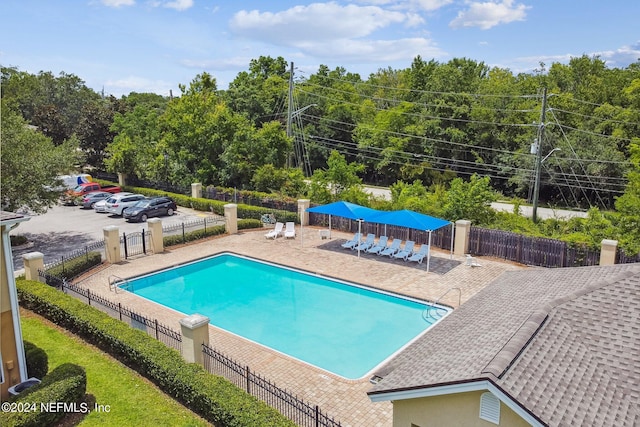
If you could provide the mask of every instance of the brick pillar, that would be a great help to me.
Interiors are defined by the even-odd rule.
[[[179,320],[181,326],[182,340],[181,350],[183,358],[190,363],[197,363],[203,366],[202,344],[209,344],[209,331],[208,333],[209,318],[199,314],[194,314]]]
[[[123,259],[121,257],[119,229],[117,226],[108,226],[103,228],[103,232],[105,241],[105,251],[107,263],[108,262],[113,264],[118,263]]]
[[[191,197],[196,198],[202,198],[202,184],[200,183],[192,183],[191,186]]]
[[[301,225],[304,226],[308,226],[309,224],[309,214],[306,210],[310,207],[310,200],[308,199],[299,199],[298,202],[298,211]]]
[[[469,247],[469,239],[471,224],[471,222],[467,220],[459,220],[455,222],[455,226],[454,254],[462,256],[468,253]]]
[[[162,220],[158,218],[152,218],[147,221],[148,226],[148,230],[151,234],[151,249],[153,253],[160,253],[164,251],[163,239]]]
[[[237,204],[225,204],[224,207],[225,222],[226,232],[229,234],[235,234],[238,232],[237,217]]]
[[[26,254],[22,255],[25,273],[25,278],[29,280],[45,282],[45,279],[40,277],[37,270],[44,270],[43,254],[39,252],[31,252]]]
[[[617,247],[618,241],[614,240],[603,239],[601,243],[601,249],[600,260],[599,265],[614,265],[616,260]]]

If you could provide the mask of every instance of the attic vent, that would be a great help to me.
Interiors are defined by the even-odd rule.
[[[499,399],[489,392],[486,392],[481,395],[480,404],[480,418],[498,425],[500,424],[500,403]]]

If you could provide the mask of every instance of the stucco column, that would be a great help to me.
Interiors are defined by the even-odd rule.
[[[191,186],[191,197],[196,198],[202,198],[202,184],[200,183],[192,183]]]
[[[181,350],[183,358],[190,363],[197,363],[203,365],[202,344],[209,344],[209,334],[208,332],[209,318],[199,314],[193,314],[180,320],[182,339]]]
[[[151,245],[151,249],[153,253],[160,253],[164,251],[163,238],[162,220],[158,218],[152,218],[147,221],[148,226],[148,230],[151,234],[151,240],[150,238]]]
[[[38,270],[44,270],[43,254],[39,252],[32,252],[22,255],[25,273],[25,278],[29,280],[45,282],[47,281],[43,278],[39,277]]]
[[[122,258],[121,257],[119,229],[117,226],[108,226],[103,228],[103,232],[105,241],[105,250],[106,258],[107,262],[114,264],[120,262]]]
[[[226,232],[229,234],[235,234],[238,232],[237,217],[237,204],[225,204],[224,207],[224,211]]]
[[[462,256],[468,253],[469,247],[469,238],[470,234],[471,222],[467,220],[458,220],[455,224],[455,233],[454,250],[454,254]]]
[[[601,249],[600,260],[599,265],[614,265],[616,260],[617,247],[618,241],[614,240],[603,239],[601,243]]]
[[[118,175],[118,182],[119,186],[124,186],[128,184],[126,184],[127,174],[118,172],[120,173],[116,174]]]
[[[309,214],[307,210],[310,206],[310,200],[308,199],[299,199],[298,202],[298,211],[301,225],[304,226],[308,226],[309,224]]]

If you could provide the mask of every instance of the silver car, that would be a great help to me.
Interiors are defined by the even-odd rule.
[[[106,207],[106,212],[115,215],[121,216],[124,209],[128,207],[132,206],[141,200],[145,199],[145,196],[141,194],[128,194],[122,195],[122,193],[117,193],[107,200],[105,205]]]
[[[101,191],[94,191],[96,192],[91,192],[84,195],[80,197],[76,200],[76,204],[78,204],[84,209],[92,209],[97,202],[110,198],[114,194],[110,193]]]

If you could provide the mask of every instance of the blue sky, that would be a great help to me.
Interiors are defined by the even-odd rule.
[[[0,45],[0,64],[33,73],[43,70],[58,74],[62,71],[80,76],[92,89],[119,96],[133,92],[179,93],[178,84],[188,84],[196,75],[205,71],[216,77],[219,88],[224,89],[240,71],[246,71],[250,60],[263,56],[281,57],[294,62],[298,76],[310,76],[323,64],[332,69],[339,66],[365,77],[381,68],[407,69],[415,56],[444,62],[457,57],[466,57],[516,72],[531,72],[539,63],[566,62],[573,56],[598,55],[611,67],[624,67],[640,59],[640,1],[634,0],[429,0],[275,1],[153,0],[2,0],[0,7],[2,38]]]

